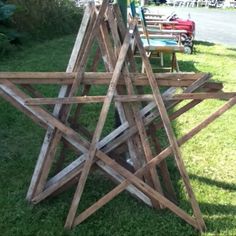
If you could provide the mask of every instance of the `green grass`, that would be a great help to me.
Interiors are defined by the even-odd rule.
[[[78,227],[71,231],[64,231],[63,226],[73,195],[73,189],[60,195],[55,198],[46,200],[35,207],[28,204],[25,200],[27,190],[45,132],[26,117],[0,98],[0,231],[0,235],[7,236],[35,235],[39,236],[60,235],[71,236],[75,235],[88,236],[105,236],[138,235],[142,236],[161,235],[191,236],[198,234],[193,228],[167,210],[157,211],[147,207],[132,198],[124,192]],[[194,190],[208,228],[204,236],[217,235],[236,235],[236,125],[236,106],[184,145],[181,149]],[[73,43],[74,36],[68,36],[59,39],[29,46],[8,56],[0,61],[0,71],[65,71]],[[192,55],[179,55],[181,71],[196,71],[211,72],[217,81],[224,81],[226,91],[236,91],[236,49],[225,48],[221,46],[205,43],[198,43],[196,47],[196,53]],[[214,101],[208,100],[172,123],[178,137],[184,134],[224,103],[223,101]],[[98,171],[89,178],[82,200],[81,209],[83,209],[115,186]],[[181,181],[179,179],[174,166],[170,164],[172,175],[175,182],[175,186],[179,188],[180,205],[189,212]],[[87,108],[88,115],[81,120],[93,130],[96,121],[94,110],[98,111],[100,106]],[[109,121],[107,125],[107,132],[111,129],[113,123]],[[47,88],[47,93],[57,93],[51,88]]]

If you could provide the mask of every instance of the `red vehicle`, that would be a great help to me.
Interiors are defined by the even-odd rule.
[[[171,15],[164,19],[162,18],[160,19],[167,21],[169,21],[173,24],[169,24],[167,23],[162,25],[163,29],[171,30],[175,29],[176,30],[184,30],[187,32],[181,34],[181,41],[184,46],[185,52],[185,53],[190,54],[193,52],[193,42],[195,35],[195,22],[191,20],[187,19],[187,20],[179,18],[174,12],[170,14]],[[143,8],[145,13],[149,15],[150,11],[147,7]],[[174,21],[174,25],[173,23]]]
[[[185,48],[185,53],[191,54],[193,51],[193,42],[195,35],[195,22],[191,20],[186,20],[178,18],[179,17],[175,14],[171,14],[167,19],[170,21],[173,21],[177,23],[173,25],[164,24],[163,27],[165,29],[173,29],[173,28],[177,30],[186,30],[186,32],[185,34],[181,34],[181,40]]]

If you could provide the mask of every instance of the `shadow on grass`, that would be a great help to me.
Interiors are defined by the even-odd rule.
[[[193,174],[191,174],[189,175],[191,179],[197,180],[203,183],[210,185],[215,185],[217,187],[221,188],[225,190],[234,191],[236,191],[236,185],[234,184],[230,184],[222,181],[218,181],[214,180],[204,177]]]
[[[197,45],[210,46],[215,46],[216,44],[211,42],[203,41],[194,41],[194,44]]]
[[[213,56],[225,58],[230,58],[234,60],[236,60],[236,54],[232,52],[233,53],[224,53],[226,52],[221,53],[217,53],[209,52],[209,50],[206,54]],[[232,49],[227,49],[230,50]]]
[[[227,204],[227,205],[220,204],[216,204],[201,202],[200,205],[201,210],[204,215],[204,220],[206,224],[208,233],[214,233],[214,235],[218,235],[218,234],[215,233],[219,233],[219,235],[229,235],[230,234],[221,234],[223,230],[224,231],[228,231],[234,229],[235,229],[235,222],[234,222],[236,210],[236,205]]]
[[[236,51],[236,46],[233,48],[227,48],[227,49],[232,51]]]
[[[227,217],[229,217],[235,214],[236,210],[236,206],[235,205],[227,204],[228,205],[219,204],[205,203],[207,202],[202,203],[202,202],[200,203],[202,211],[205,214],[209,214],[209,216],[214,215],[224,215],[226,218],[225,214],[230,215]]]
[[[200,72],[195,66],[195,62],[193,61],[183,61],[179,60],[179,64],[180,70],[184,72],[184,71],[187,72]]]
[[[236,58],[235,51],[236,53],[236,46],[235,48],[231,47],[227,48],[224,48],[228,51],[228,52],[227,53],[224,51],[221,52],[223,53],[214,53],[211,51],[203,52],[206,54],[215,56],[224,57],[230,57],[234,59]],[[199,45],[202,46],[207,46],[212,47],[216,45],[217,44],[205,41],[195,41],[195,46]],[[230,51],[232,51],[232,55],[231,53],[228,53]],[[195,50],[194,53],[197,53]],[[223,50],[223,47],[222,49]]]

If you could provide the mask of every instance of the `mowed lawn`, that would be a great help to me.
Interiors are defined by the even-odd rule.
[[[74,192],[74,188],[54,198],[48,199],[35,206],[28,204],[25,199],[26,194],[45,132],[20,112],[0,98],[0,236],[48,236],[52,235],[58,236],[62,235],[71,236],[77,235],[86,236],[131,236],[135,235],[142,236],[170,236],[190,236],[199,234],[193,228],[167,210],[158,211],[149,208],[131,197],[126,193],[122,193],[111,202],[79,226],[71,231],[64,231],[63,226]],[[207,232],[203,235],[236,235],[236,106],[235,106],[180,148],[190,177],[192,185],[204,217],[207,227]],[[26,46],[4,58],[0,58],[0,71],[65,71],[75,36],[67,36],[56,40]],[[214,80],[224,82],[224,91],[236,91],[236,48],[226,48],[222,46],[199,42],[196,46],[196,52],[192,55],[179,55],[181,71],[211,72]],[[180,137],[225,103],[225,101],[208,100],[202,103],[192,110],[173,122],[173,127],[178,138]],[[80,209],[83,209],[115,186],[97,170],[88,180],[82,200]],[[173,181],[178,193],[181,207],[191,213],[187,202],[182,183],[172,162],[168,160]],[[98,112],[99,106],[87,108],[87,116],[82,116],[82,122],[92,129],[95,125],[96,119],[94,111]],[[41,87],[47,93],[53,95],[57,94],[57,89]],[[113,126],[111,119],[107,124],[106,130],[110,130]],[[76,158],[75,155],[70,154],[71,158]]]

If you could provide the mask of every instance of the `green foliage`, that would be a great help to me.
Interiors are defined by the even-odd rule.
[[[11,20],[14,13],[15,13],[16,7],[14,4],[6,4],[6,1],[2,1],[2,0],[0,2],[0,54],[3,54],[11,49],[11,43],[15,43],[14,42],[19,36],[19,34],[13,29],[12,28],[12,20]]]
[[[14,16],[14,20],[17,27],[21,32],[25,32],[34,39],[48,39],[67,34],[75,33],[78,30],[83,11],[75,6],[74,1],[66,0],[36,0],[11,0],[12,3],[16,4],[18,8],[17,12]]]
[[[11,49],[11,45],[6,35],[2,33],[0,33],[0,54],[1,56]]]
[[[5,4],[6,1],[0,1],[0,21],[4,21],[9,19],[14,13],[16,8],[15,5],[11,4]]]

